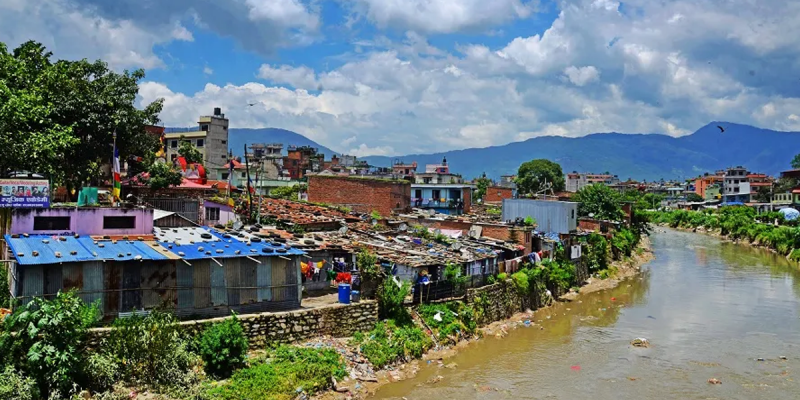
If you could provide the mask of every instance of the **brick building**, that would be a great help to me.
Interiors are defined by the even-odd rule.
[[[410,204],[411,190],[409,182],[373,178],[308,175],[308,201],[316,203],[324,203],[343,206],[347,207],[357,212],[368,213],[376,211],[386,218],[394,212],[405,212],[410,210]]]
[[[508,199],[513,198],[513,193],[514,189],[511,187],[491,186],[493,187],[488,187],[484,199],[484,203],[501,203],[503,199]]]

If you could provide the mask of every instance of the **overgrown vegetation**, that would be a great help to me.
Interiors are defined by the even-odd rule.
[[[88,329],[99,319],[98,304],[87,306],[73,292],[59,293],[52,301],[38,297],[5,318],[0,331],[0,369],[22,388],[33,388],[25,382],[36,381],[36,391],[26,395],[36,398],[40,395],[44,398],[67,396],[73,392],[73,383],[84,381],[86,361],[86,340]],[[12,377],[19,374],[19,380]]]
[[[210,387],[205,391],[205,396],[210,399],[233,400],[286,400],[295,399],[302,391],[310,396],[318,392],[331,387],[331,378],[342,379],[346,372],[344,362],[341,357],[335,350],[327,349],[300,348],[288,346],[281,346],[269,353],[262,362],[256,363],[248,368],[235,372],[227,383],[217,387]]]
[[[10,307],[11,298],[10,295],[10,290],[8,282],[8,272],[6,263],[0,263],[0,308]]]
[[[797,226],[797,221],[785,221],[781,213],[771,213],[757,214],[755,210],[749,207],[741,206],[730,206],[715,210],[691,211],[681,210],[652,212],[649,216],[653,222],[668,225],[675,228],[702,228],[709,231],[713,231],[734,240],[741,240],[772,249],[782,255],[789,255],[795,249],[800,249],[800,230]],[[795,257],[799,258],[795,253]]]
[[[205,371],[213,376],[225,378],[230,376],[234,370],[241,368],[245,363],[247,355],[248,343],[241,324],[237,317],[234,315],[220,323],[214,324],[206,329],[201,335],[198,342],[198,350],[205,364]]]
[[[432,339],[417,326],[409,323],[398,326],[396,322],[390,319],[383,322],[379,322],[372,331],[365,333],[358,332],[353,337],[352,344],[358,346],[362,355],[368,359],[376,368],[382,368],[395,362],[419,358],[433,346]]]
[[[411,317],[408,311],[404,306],[405,298],[411,293],[411,286],[409,282],[405,281],[400,282],[390,278],[387,278],[382,281],[378,288],[376,296],[379,308],[379,317],[382,319],[390,319],[396,321],[398,324],[403,325],[411,321]]]
[[[443,303],[424,304],[419,306],[418,311],[427,326],[431,328],[437,336],[440,342],[456,343],[462,339],[466,339],[474,335],[477,329],[477,320],[474,308],[459,301]]]
[[[288,200],[299,201],[299,194],[307,190],[307,185],[303,184],[298,184],[291,186],[285,186],[272,189],[269,193],[271,197],[283,199]]]

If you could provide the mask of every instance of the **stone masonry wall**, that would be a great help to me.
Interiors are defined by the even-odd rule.
[[[371,330],[378,321],[378,306],[376,301],[364,301],[348,305],[337,304],[319,308],[273,313],[250,314],[237,316],[242,324],[246,336],[248,337],[251,349],[262,349],[274,344],[288,344],[325,335],[336,337],[348,337],[357,332]],[[186,321],[179,323],[188,336],[198,335],[209,326],[215,323],[224,321],[225,317],[204,320]],[[91,331],[91,342],[96,345],[109,334],[112,328],[98,328]]]
[[[411,194],[410,183],[403,181],[392,181],[376,179],[322,176],[308,176],[308,198],[310,202],[331,204],[345,206],[357,212],[368,213],[375,211],[379,212],[383,217],[389,217],[393,211],[404,212],[410,210],[410,200]]]
[[[482,308],[482,318],[477,322],[481,326],[487,325],[493,322],[511,318],[515,313],[523,312],[527,309],[535,310],[541,307],[544,301],[543,293],[535,292],[528,295],[520,295],[517,291],[515,286],[511,280],[504,281],[485,286],[480,288],[468,289],[465,298],[465,302],[476,308]]]

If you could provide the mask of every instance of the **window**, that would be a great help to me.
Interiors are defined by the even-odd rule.
[[[209,129],[209,125],[205,124],[203,125],[201,125],[200,128],[201,131],[206,131],[206,133]]]
[[[33,231],[68,231],[70,228],[70,216],[62,217],[58,217],[36,216],[34,219],[34,224]]]
[[[222,156],[221,154],[221,158],[223,159],[227,159],[227,156],[223,154]]]
[[[432,191],[432,196],[434,200],[435,201],[439,201],[441,197],[441,191],[437,189],[433,190]]]
[[[241,174],[241,178],[246,178],[246,172],[242,172]]]
[[[107,216],[103,218],[103,229],[131,229],[135,228],[136,216]]]
[[[203,147],[204,147],[204,139],[197,139],[196,143],[196,147],[200,148]]]
[[[206,220],[209,221],[219,221],[220,217],[220,208],[216,207],[206,207]]]
[[[176,140],[171,140],[170,143],[170,147],[173,148],[177,148],[178,146],[178,141]]]
[[[424,177],[423,179],[423,183],[426,184],[430,184],[432,179],[429,177]]]
[[[223,180],[227,180],[229,176],[229,173],[225,172],[226,173],[221,173],[221,179]]]
[[[227,140],[221,140],[222,145],[223,144],[227,144]]]
[[[416,189],[415,192],[415,198],[419,198],[418,199],[422,197],[422,190],[418,189]]]

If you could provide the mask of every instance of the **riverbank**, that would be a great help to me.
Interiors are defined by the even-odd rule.
[[[370,397],[382,386],[415,377],[424,367],[445,368],[458,368],[455,364],[446,361],[486,337],[503,338],[514,330],[524,327],[544,328],[538,324],[537,313],[543,318],[552,318],[543,314],[557,302],[553,301],[539,309],[513,313],[510,317],[495,321],[479,328],[477,334],[472,338],[460,341],[453,345],[430,350],[423,355],[421,359],[392,365],[380,370],[373,368],[369,362],[347,338],[341,339],[324,338],[304,343],[303,346],[320,347],[331,346],[346,359],[349,375],[341,382],[336,382],[336,387],[329,391],[319,394],[312,398],[320,400],[363,399]],[[651,243],[648,237],[643,237],[636,251],[629,257],[623,260],[612,262],[608,267],[615,272],[606,279],[592,277],[577,291],[572,291],[560,297],[559,302],[569,302],[578,300],[581,295],[615,288],[625,281],[637,275],[641,270],[641,266],[654,259],[651,247]],[[433,385],[438,381],[436,375],[426,383]],[[508,282],[494,285],[508,285]]]

